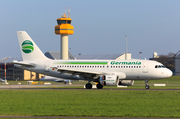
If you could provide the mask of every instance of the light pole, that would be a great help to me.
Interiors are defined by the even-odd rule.
[[[81,53],[79,53],[79,58],[80,60]]]
[[[127,51],[128,53],[127,49],[128,51],[127,44],[127,35],[125,35],[126,39],[126,51],[125,56],[125,60],[127,60]]]
[[[5,67],[4,65],[5,71],[5,75],[4,84],[8,84],[6,78],[6,63],[8,58],[11,58],[9,57],[5,57],[4,59],[0,60],[1,63],[2,61],[6,60],[5,63]]]
[[[140,56],[140,60],[141,58],[141,56],[142,52],[139,52]]]

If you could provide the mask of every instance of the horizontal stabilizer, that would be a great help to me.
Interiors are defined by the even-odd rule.
[[[19,65],[27,67],[35,67],[36,65],[31,63],[19,62],[13,62],[13,64]]]

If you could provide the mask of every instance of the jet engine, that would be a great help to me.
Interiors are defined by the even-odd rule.
[[[105,85],[110,86],[115,86],[119,84],[119,81],[126,78],[126,75],[123,73],[115,73],[111,75],[103,75],[98,78],[99,79],[99,83],[103,86],[107,86]]]
[[[118,84],[119,85],[128,86],[132,86],[134,84],[134,80],[120,80]]]

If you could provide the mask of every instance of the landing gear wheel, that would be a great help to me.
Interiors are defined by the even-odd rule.
[[[147,85],[146,84],[145,89],[149,89],[150,87],[151,86]]]
[[[86,89],[92,89],[92,84],[90,83],[88,83],[85,85]]]
[[[96,85],[97,89],[102,89],[103,87],[103,85],[99,84]]]

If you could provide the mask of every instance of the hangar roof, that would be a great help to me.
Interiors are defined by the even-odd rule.
[[[45,56],[51,59],[61,59],[60,54],[60,52],[54,51],[49,51],[45,53]],[[70,52],[68,53],[69,57],[67,58],[71,59],[75,59],[74,58],[71,54]]]
[[[119,57],[121,54],[93,54],[89,55],[75,55],[73,56],[77,59],[99,59],[100,60],[105,59],[109,60],[112,59],[113,60]]]
[[[69,59],[95,59],[100,60],[104,59],[111,60],[118,59],[119,57],[125,55],[123,54],[99,54],[85,55],[80,54],[82,55],[71,55],[70,51],[69,53]],[[51,59],[60,59],[60,52],[54,51],[56,52],[52,51],[48,51],[50,52],[46,52],[45,55],[46,56]],[[129,52],[128,54],[130,54]],[[130,57],[131,59],[131,56]]]

